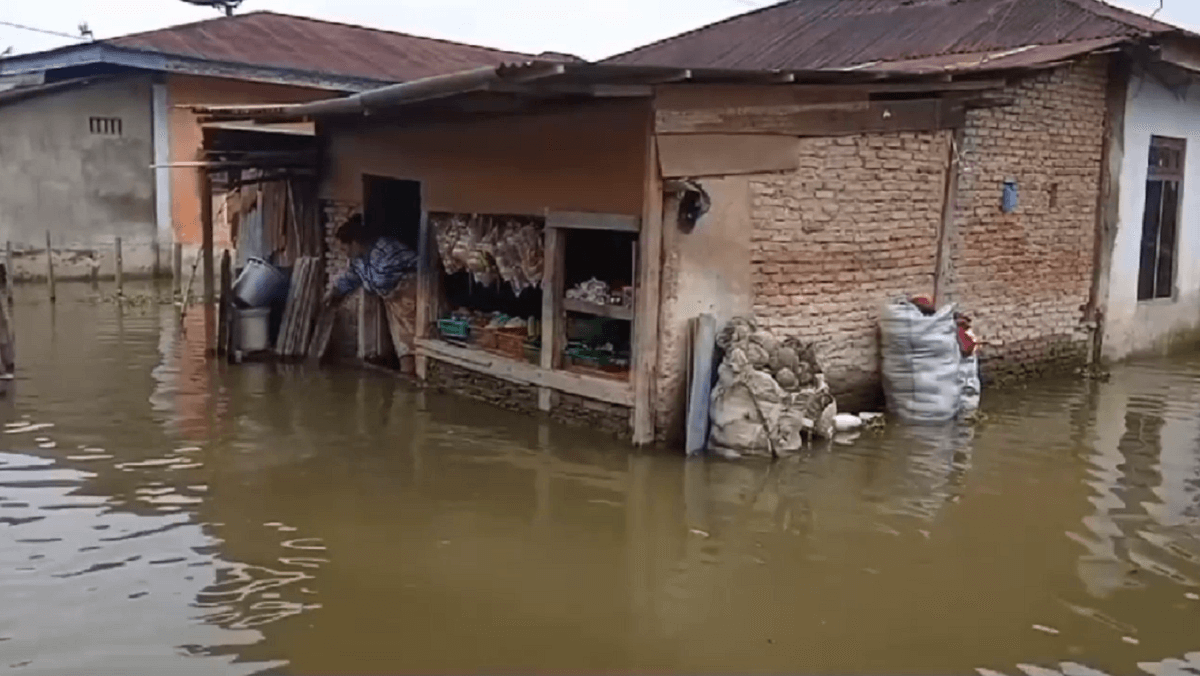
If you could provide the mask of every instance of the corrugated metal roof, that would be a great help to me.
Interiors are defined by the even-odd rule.
[[[977,71],[999,71],[1027,69],[1070,60],[1077,57],[1115,47],[1127,39],[1122,37],[1111,37],[1060,44],[1039,45],[995,51],[940,55],[900,61],[888,61],[864,65],[860,70],[925,74],[951,72],[966,73]]]
[[[608,59],[613,63],[666,66],[756,69],[810,69],[843,68],[866,65],[897,70],[884,64],[961,54],[982,54],[1026,47],[1060,45],[1109,40],[1108,44],[1183,30],[1094,0],[790,0],[646,46]],[[1042,57],[1044,53],[1036,52],[1025,57],[1025,65],[1032,65],[1030,57]]]
[[[114,38],[105,42],[115,47],[217,62],[329,74],[387,82],[401,82],[483,66],[533,58],[529,55],[369,28],[271,12],[258,11]]]

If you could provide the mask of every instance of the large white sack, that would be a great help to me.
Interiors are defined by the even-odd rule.
[[[910,422],[943,422],[953,419],[959,413],[961,404],[960,364],[961,358],[953,305],[948,305],[928,317],[909,301],[896,301],[885,306],[880,319],[883,384],[889,411],[901,419]]]

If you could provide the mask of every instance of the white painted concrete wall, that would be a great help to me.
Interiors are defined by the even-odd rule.
[[[1173,93],[1150,76],[1134,72],[1128,91],[1124,144],[1124,157],[1121,175],[1119,225],[1113,253],[1105,323],[1104,358],[1116,360],[1139,354],[1164,352],[1175,346],[1200,341],[1200,85],[1194,84]],[[1176,264],[1176,293],[1174,298],[1138,302],[1137,287],[1150,139],[1152,135],[1187,139],[1187,151]]]
[[[0,106],[0,248],[6,240],[14,245],[14,277],[20,280],[45,274],[46,234],[49,230],[56,254],[55,271],[59,279],[88,278],[96,267],[101,277],[114,274],[115,237],[122,237],[125,275],[146,276],[154,270],[156,237],[151,116],[151,84],[148,76],[109,80]],[[89,117],[120,117],[124,128],[118,137],[91,134]]]

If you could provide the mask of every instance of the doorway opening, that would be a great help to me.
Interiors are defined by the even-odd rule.
[[[420,182],[363,174],[364,224],[372,237],[386,236],[395,238],[414,251],[418,251],[419,234],[422,211]]]

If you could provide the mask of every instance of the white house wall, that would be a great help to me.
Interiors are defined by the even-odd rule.
[[[156,234],[154,195],[150,80],[148,76],[109,80],[0,106],[0,243],[11,242],[15,250],[14,275],[19,279],[45,275],[46,233],[51,234],[56,274],[60,279],[90,277],[95,267],[102,276],[114,275],[115,237],[122,237],[124,270],[127,275],[147,275],[153,271]],[[92,117],[121,121],[119,133],[98,134],[91,126]]]
[[[1175,345],[1198,341],[1200,337],[1200,215],[1200,86],[1193,84],[1174,93],[1149,75],[1135,72],[1128,89],[1124,139],[1124,154],[1120,183],[1119,225],[1113,252],[1104,337],[1104,357],[1113,361],[1144,353],[1164,352]],[[1178,235],[1175,298],[1139,302],[1137,295],[1141,239],[1150,143],[1152,135],[1186,139],[1187,150]]]

